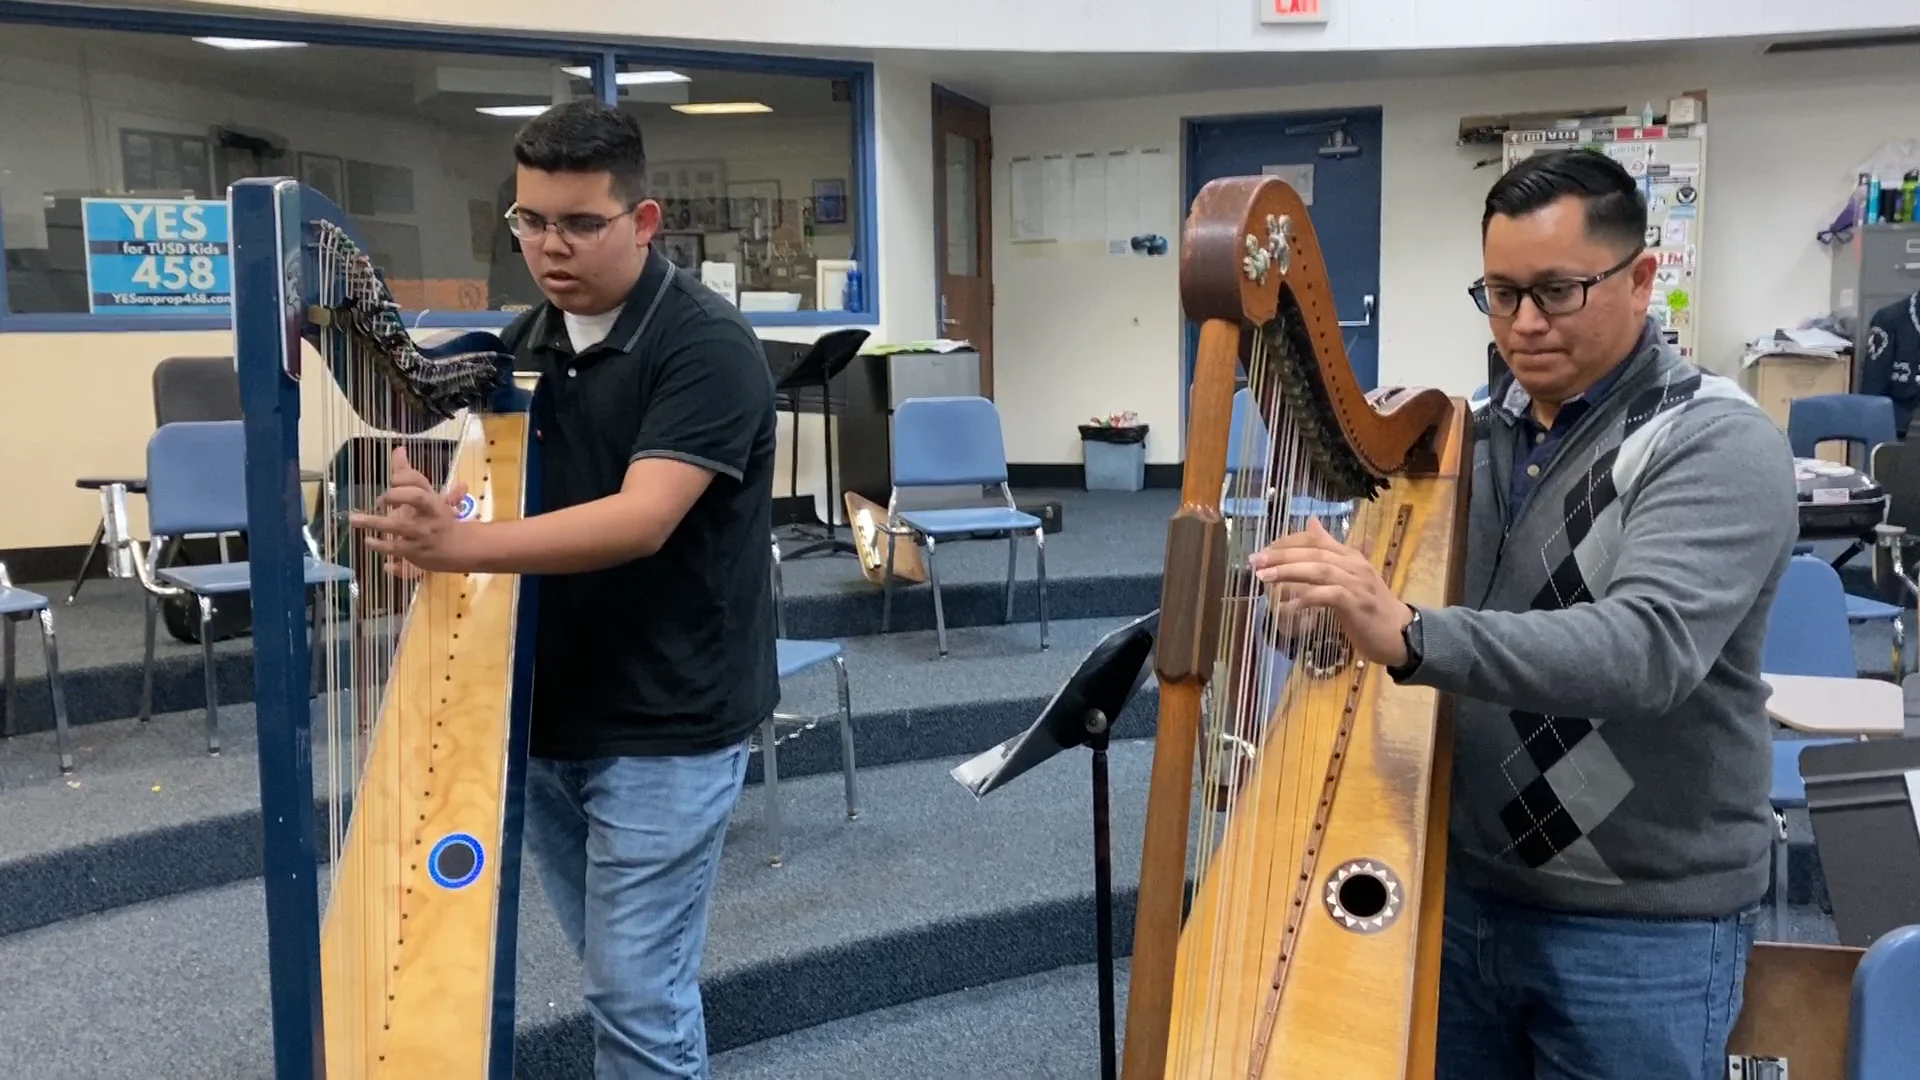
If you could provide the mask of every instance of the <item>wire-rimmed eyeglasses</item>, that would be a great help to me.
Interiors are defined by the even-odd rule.
[[[1591,288],[1624,270],[1635,262],[1645,249],[1641,247],[1615,265],[1597,274],[1580,278],[1553,279],[1525,286],[1502,283],[1489,284],[1484,277],[1475,281],[1467,290],[1481,313],[1497,318],[1510,318],[1517,315],[1522,298],[1531,298],[1539,311],[1546,316],[1568,315],[1583,310]]]
[[[524,243],[538,242],[550,228],[557,231],[561,238],[569,244],[591,243],[602,235],[614,220],[632,213],[638,207],[637,203],[612,216],[593,214],[569,214],[552,221],[539,214],[521,208],[516,204],[510,207],[504,216],[513,235]]]

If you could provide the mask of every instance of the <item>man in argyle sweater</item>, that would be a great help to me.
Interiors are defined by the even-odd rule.
[[[1402,681],[1454,694],[1458,708],[1438,1048],[1440,1080],[1721,1080],[1759,904],[1769,885],[1771,738],[1760,660],[1770,605],[1797,533],[1794,469],[1785,435],[1735,383],[1682,362],[1647,315],[1657,260],[1643,248],[1647,213],[1639,185],[1616,161],[1582,150],[1534,156],[1495,182],[1483,215],[1484,277],[1470,289],[1509,368],[1477,413],[1462,605],[1417,611],[1394,596],[1363,555],[1312,526],[1254,556],[1255,567],[1284,603],[1334,610],[1356,651]]]

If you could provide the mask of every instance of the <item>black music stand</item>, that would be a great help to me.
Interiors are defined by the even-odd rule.
[[[1111,727],[1146,676],[1146,663],[1153,650],[1159,614],[1158,609],[1109,633],[1091,649],[1086,658],[1026,730],[953,769],[950,775],[980,798],[1069,748],[1085,745],[1091,750],[1096,918],[1102,1077],[1111,1080],[1117,1076],[1117,1053],[1112,912],[1111,856],[1107,754]]]
[[[826,477],[826,537],[803,545],[781,556],[786,559],[799,558],[824,552],[830,554],[853,554],[857,550],[851,539],[838,538],[834,505],[835,487],[833,441],[833,411],[830,382],[850,364],[870,334],[866,329],[848,328],[831,332],[816,340],[797,365],[778,380],[776,389],[786,394],[793,419],[793,450],[790,461],[790,497],[798,498],[798,474],[800,391],[818,389],[821,405]]]

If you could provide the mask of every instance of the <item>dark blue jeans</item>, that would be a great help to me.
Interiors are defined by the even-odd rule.
[[[727,825],[744,781],[748,754],[745,742],[725,750],[696,756],[559,761],[531,758],[527,769],[525,839],[561,927],[582,962],[582,991],[593,1022],[597,1080],[707,1080],[708,1068],[704,1019],[698,977],[706,936],[708,911]]]
[[[1516,906],[1451,885],[1447,891],[1437,1054],[1437,1080],[1724,1080],[1727,1070],[1726,1042],[1742,1003],[1742,986],[1759,907],[1720,918],[1648,918],[1569,915]]]

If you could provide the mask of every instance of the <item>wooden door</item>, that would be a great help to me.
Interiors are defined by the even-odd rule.
[[[981,395],[993,397],[993,298],[991,260],[990,166],[991,158],[990,115],[984,107],[935,87],[933,97],[934,118],[933,145],[939,337],[970,341],[979,353]]]

